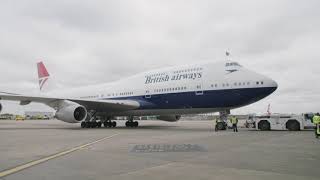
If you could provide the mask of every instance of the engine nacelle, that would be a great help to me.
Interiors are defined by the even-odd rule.
[[[2,110],[2,104],[0,102],[0,113]]]
[[[170,122],[174,122],[178,121],[181,117],[181,115],[161,115],[157,117],[157,119]]]
[[[85,107],[79,104],[69,101],[62,101],[64,102],[60,103],[59,108],[55,115],[55,117],[59,120],[70,123],[77,123],[82,121],[86,119],[87,115],[87,111]]]

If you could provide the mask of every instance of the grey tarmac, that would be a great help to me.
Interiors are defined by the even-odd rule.
[[[180,121],[173,123],[158,121],[139,121],[140,126],[136,128],[128,128],[124,126],[125,121],[118,121],[118,128],[81,129],[79,124],[68,124],[56,120],[38,121],[6,121],[0,120],[0,179],[12,180],[19,179],[44,179],[48,180],[65,179],[71,180],[88,179],[182,179],[186,180],[191,179],[250,179],[319,179],[320,175],[319,167],[320,157],[320,140],[315,139],[312,131],[301,131],[297,132],[279,131],[264,132],[239,128],[239,132],[225,131],[213,132],[212,121]],[[193,145],[198,145],[206,149],[203,151],[184,151],[152,152],[143,153],[130,151],[135,145],[164,145],[173,146],[182,144]],[[11,174],[3,176],[1,174],[9,170],[13,170]],[[32,164],[24,169],[19,169],[20,166]]]

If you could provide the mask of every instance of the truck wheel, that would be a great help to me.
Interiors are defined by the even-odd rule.
[[[258,123],[258,128],[263,131],[271,130],[270,129],[270,124],[267,120],[263,120]]]
[[[221,122],[218,122],[217,125],[217,129],[220,130],[225,130],[226,128],[225,123]]]
[[[290,120],[288,120],[286,124],[286,128],[290,131],[299,131],[300,129],[300,125],[298,121],[294,119]]]

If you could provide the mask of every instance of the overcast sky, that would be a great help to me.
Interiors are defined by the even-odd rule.
[[[44,1],[36,0],[1,0],[0,5],[0,91],[11,91],[21,93],[35,93],[39,92],[35,62],[40,60],[44,61],[52,77],[63,87],[78,87],[89,84],[105,83],[123,78],[144,71],[162,67],[192,63],[203,61],[225,61],[225,50],[231,51],[231,58],[246,67],[270,77],[278,82],[279,86],[278,90],[270,96],[254,104],[232,111],[236,113],[258,113],[266,112],[267,107],[270,102],[272,112],[309,112],[320,111],[320,83],[319,79],[320,63],[320,0],[314,0],[240,0],[115,0],[111,1],[105,0],[98,1],[64,0]],[[5,112],[15,112],[22,113],[26,110],[49,110],[43,105],[36,104],[25,106],[18,106],[16,102],[3,102]]]

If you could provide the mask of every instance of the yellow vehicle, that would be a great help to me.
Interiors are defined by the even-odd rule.
[[[17,115],[15,119],[17,121],[24,121],[25,119],[25,117],[20,115]]]

